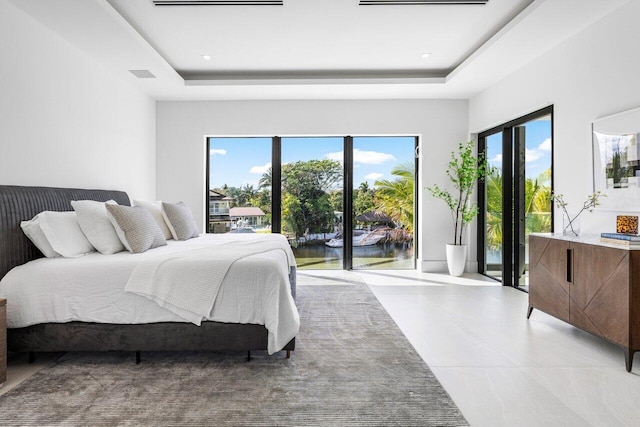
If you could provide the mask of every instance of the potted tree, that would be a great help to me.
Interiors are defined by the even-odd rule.
[[[453,243],[448,244],[446,249],[448,270],[451,276],[459,276],[463,273],[466,262],[467,249],[463,242],[465,227],[478,215],[478,206],[469,199],[478,181],[483,180],[487,171],[487,164],[483,152],[476,157],[473,152],[474,142],[470,141],[465,143],[460,143],[457,150],[452,151],[446,172],[455,190],[451,192],[436,185],[426,188],[433,197],[443,200],[450,209],[453,221]]]

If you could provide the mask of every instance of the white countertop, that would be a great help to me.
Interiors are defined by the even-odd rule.
[[[587,234],[576,236],[564,235],[560,233],[532,233],[529,235],[534,236],[550,238],[572,242],[590,244],[624,250],[640,250],[640,244],[633,245],[619,244],[601,241],[600,235],[592,234]]]

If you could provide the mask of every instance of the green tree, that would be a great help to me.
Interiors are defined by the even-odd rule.
[[[342,167],[338,161],[325,159],[321,160],[300,161],[293,163],[287,163],[282,166],[282,184],[283,190],[291,194],[302,194],[308,192],[327,192],[335,188],[338,183],[342,181]]]
[[[222,188],[222,193],[233,199],[230,207],[239,207],[250,206],[252,205],[251,201],[259,192],[252,186],[254,185],[246,184],[245,186],[237,187],[230,187],[225,184]]]
[[[499,250],[502,246],[503,237],[502,228],[502,203],[503,185],[501,170],[497,168],[490,168],[488,175],[485,179],[486,197],[486,244],[488,249],[493,250]]]
[[[375,208],[387,215],[409,232],[413,234],[414,218],[414,188],[415,177],[414,166],[413,162],[407,162],[395,166],[390,173],[398,178],[392,181],[386,180],[380,180],[375,182],[376,189],[375,198]]]
[[[321,160],[300,161],[286,164],[282,166],[282,192],[283,196],[282,209],[283,229],[298,236],[304,234],[308,229],[310,233],[319,233],[331,231],[334,223],[334,215],[329,193],[336,190],[336,184],[342,180],[342,169],[339,162],[327,159]]]
[[[526,217],[525,228],[526,235],[537,232],[551,232],[551,211],[552,207],[551,186],[542,184],[544,179],[545,171],[538,178],[534,179],[528,178],[525,183],[525,213]]]
[[[260,189],[271,188],[272,184],[272,167],[269,167],[267,171],[261,177],[258,184]]]
[[[354,217],[369,211],[375,210],[375,204],[374,200],[376,191],[374,189],[370,188],[367,182],[364,182],[360,184],[359,188],[354,190],[354,194],[353,195],[354,199],[353,201]]]
[[[302,206],[299,199],[292,195],[287,193],[284,193],[282,199],[282,227],[283,231],[293,233],[297,237],[304,233],[304,224],[301,225],[297,219],[303,216]]]
[[[331,204],[333,210],[336,211],[342,212],[343,206],[343,192],[341,189],[337,189],[329,192],[329,200]]]
[[[259,207],[265,214],[265,225],[270,225],[272,220],[271,207],[271,192],[267,189],[263,189],[255,194],[250,200],[250,205],[255,207]]]
[[[477,216],[478,206],[471,201],[471,194],[478,181],[483,180],[486,176],[487,163],[483,153],[479,154],[477,158],[473,155],[474,141],[469,141],[465,143],[460,143],[456,152],[452,150],[446,173],[455,190],[453,194],[437,185],[427,188],[431,195],[444,201],[450,209],[454,227],[454,245],[462,245],[465,227]]]
[[[238,206],[246,206],[251,204],[250,200],[256,196],[257,190],[253,186],[249,184],[245,184],[245,186],[240,188],[240,191],[238,195]]]
[[[551,232],[551,189],[550,185],[551,169],[543,171],[537,178],[527,178],[525,182],[525,235],[536,232]],[[489,250],[499,250],[502,246],[503,239],[502,226],[502,218],[503,210],[502,201],[503,183],[501,171],[491,167],[485,180],[486,184],[486,245]]]
[[[228,197],[232,198],[233,199],[230,203],[230,207],[234,207],[239,206],[238,201],[240,190],[239,188],[231,186],[228,186],[226,183],[222,188],[222,192]]]

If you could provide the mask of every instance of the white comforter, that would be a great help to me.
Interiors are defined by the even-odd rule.
[[[146,297],[125,291],[125,287],[132,273],[142,261],[155,259],[159,256],[217,247],[223,252],[227,243],[234,241],[253,242],[257,245],[266,240],[274,241],[281,239],[286,250],[277,249],[256,253],[232,263],[221,284],[211,311],[205,319],[219,322],[263,324],[269,332],[268,353],[277,352],[299,332],[299,316],[289,288],[288,267],[295,266],[295,259],[283,236],[250,234],[224,235],[206,234],[184,242],[169,241],[168,245],[139,254],[121,253],[110,255],[92,254],[77,258],[38,259],[13,269],[0,282],[0,298],[7,298],[7,326],[12,329],[42,323],[57,323],[75,321],[126,324],[165,322],[181,322],[186,320]]]

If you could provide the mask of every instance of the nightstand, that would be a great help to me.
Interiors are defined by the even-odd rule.
[[[6,380],[7,353],[6,314],[6,299],[0,299],[0,384],[3,384]]]

